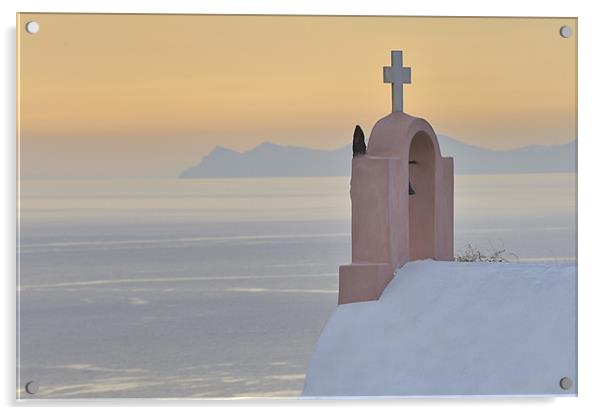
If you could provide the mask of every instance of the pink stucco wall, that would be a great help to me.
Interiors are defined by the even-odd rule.
[[[352,163],[351,191],[352,211],[352,263],[339,268],[339,304],[378,299],[392,277],[395,270],[410,260],[429,258],[440,260],[453,260],[453,158],[441,158],[438,141],[432,127],[424,120],[396,111],[376,122],[371,132],[366,154],[354,157]],[[411,180],[416,195],[408,196],[408,184]],[[412,159],[416,164],[408,164]]]

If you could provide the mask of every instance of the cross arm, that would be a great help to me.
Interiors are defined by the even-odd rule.
[[[400,71],[395,68],[389,67],[383,67],[383,78],[385,83],[411,83],[411,68],[405,67]]]

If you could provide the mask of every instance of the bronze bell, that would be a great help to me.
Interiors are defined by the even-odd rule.
[[[415,192],[410,182],[409,183],[409,189],[408,194],[411,195],[415,195]],[[416,164],[416,162],[415,160],[411,160],[410,159],[409,164]]]

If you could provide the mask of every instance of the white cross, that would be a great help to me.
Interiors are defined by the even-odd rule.
[[[385,83],[392,83],[392,112],[403,112],[403,84],[407,84],[411,83],[411,68],[407,67],[403,67],[402,51],[391,51],[391,67],[384,67],[383,75]]]

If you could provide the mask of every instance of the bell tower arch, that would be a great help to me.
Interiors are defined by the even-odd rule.
[[[394,95],[403,93],[401,86],[410,81],[409,68],[403,68],[401,61],[401,51],[392,51],[392,66],[384,69],[384,80],[392,83],[393,112],[378,121],[371,131],[366,153],[354,156],[352,162],[351,193],[352,211],[352,263],[339,268],[339,304],[362,301],[377,300],[392,278],[396,269],[409,261],[430,258],[437,260],[453,260],[453,158],[441,156],[438,140],[433,128],[426,120],[403,113],[403,99]]]

